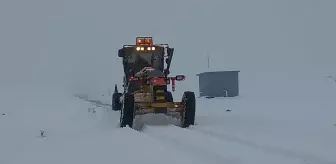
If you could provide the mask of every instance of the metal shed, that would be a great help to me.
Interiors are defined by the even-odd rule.
[[[215,72],[204,72],[196,75],[199,77],[199,87],[200,97],[206,96],[213,97],[234,97],[239,95],[239,86],[238,73],[241,71],[219,71]]]

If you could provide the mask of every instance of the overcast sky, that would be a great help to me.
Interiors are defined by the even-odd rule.
[[[277,73],[292,70],[301,71],[306,70],[328,74],[332,73],[336,63],[336,34],[335,9],[336,1],[330,0],[211,0],[204,1],[198,0],[172,0],[168,1],[160,0],[116,0],[112,1],[104,0],[28,0],[0,0],[0,88],[5,89],[42,88],[51,91],[64,89],[73,92],[85,92],[90,93],[104,92],[109,88],[113,88],[115,83],[121,84],[122,71],[121,60],[117,56],[117,50],[124,44],[134,44],[136,36],[153,36],[156,43],[167,43],[176,48],[172,66],[172,74],[179,74],[184,73],[189,77],[188,85],[182,85],[188,89],[193,89],[197,81],[195,74],[206,71],[207,63],[206,53],[211,56],[211,70],[218,70],[236,69],[253,74],[262,72]]]

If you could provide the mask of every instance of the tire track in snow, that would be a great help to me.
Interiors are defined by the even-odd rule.
[[[246,146],[239,143],[235,143],[226,141],[221,138],[218,138],[195,131],[174,126],[162,127],[155,127],[147,126],[143,132],[151,137],[164,143],[168,146],[175,147],[175,149],[181,149],[185,152],[191,154],[207,163],[220,163],[233,164],[256,163],[264,163],[281,164],[285,163],[290,164],[290,163],[297,164],[307,164],[306,162],[298,159],[294,159],[282,156],[278,154],[274,154]]]
[[[176,129],[180,129],[180,127],[174,127],[176,126],[168,127],[157,127],[147,126],[143,129],[142,133],[146,134],[154,139],[159,141],[163,143],[167,146],[172,147],[190,155],[206,163],[217,164],[224,164],[222,163],[231,164],[243,164],[238,160],[240,159],[233,159],[225,158],[219,154],[218,154],[212,150],[208,150],[203,148],[205,147],[186,141],[190,138],[185,138],[186,136],[182,134],[181,132],[179,136],[174,136],[169,134],[175,133],[176,135]]]
[[[280,148],[267,145],[262,146],[253,141],[240,138],[236,136],[231,136],[226,134],[220,133],[210,130],[204,128],[200,128],[199,127],[195,128],[191,128],[192,131],[204,134],[217,139],[235,143],[250,147],[252,148],[261,150],[265,152],[269,152],[275,154],[281,155],[288,158],[299,159],[307,163],[308,164],[336,164],[335,162],[333,162],[327,161],[319,157],[306,153],[293,151],[291,150],[287,150]]]

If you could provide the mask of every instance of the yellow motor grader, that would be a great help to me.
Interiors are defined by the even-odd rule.
[[[172,77],[168,76],[170,72],[169,70],[173,56],[174,48],[170,48],[168,44],[153,44],[153,40],[152,37],[136,37],[136,45],[125,45],[118,51],[118,55],[122,60],[124,71],[123,88],[123,92],[119,94],[116,85],[112,100],[112,109],[116,111],[120,111],[120,127],[130,126],[132,129],[135,116],[152,113],[156,114],[157,113],[164,114],[175,117],[177,115],[180,120],[181,127],[185,128],[194,125],[195,119],[196,105],[195,94],[191,91],[185,91],[182,97],[182,102],[174,102],[172,94],[168,89],[168,85],[172,85],[172,91],[175,91],[175,82],[185,80],[185,75],[179,75]]]

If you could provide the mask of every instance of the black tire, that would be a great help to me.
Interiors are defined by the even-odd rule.
[[[133,125],[134,113],[134,95],[130,94],[125,94],[123,104],[123,108],[121,110],[120,123],[120,127],[126,127],[127,124],[131,129]]]
[[[112,98],[112,109],[113,111],[117,111],[121,110],[121,107],[122,105],[120,101],[120,98],[122,94],[120,93],[113,93]]]
[[[174,100],[171,92],[169,91],[167,91],[166,94],[166,98],[167,102],[174,102]]]
[[[186,128],[190,126],[190,125],[194,125],[195,120],[196,106],[196,101],[195,94],[194,92],[186,91],[183,95],[182,102],[185,106],[184,110],[181,115],[182,116],[181,121],[181,126],[184,128]]]

